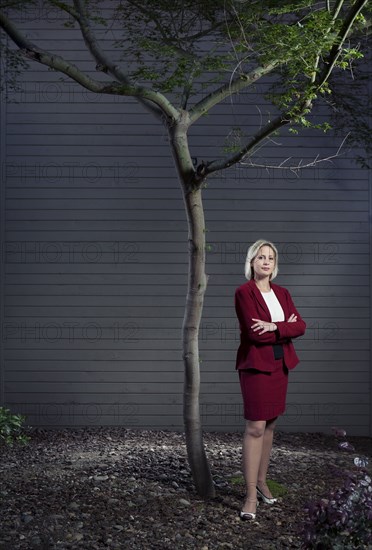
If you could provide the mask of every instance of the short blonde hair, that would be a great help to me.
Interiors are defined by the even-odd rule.
[[[245,277],[249,280],[254,278],[254,271],[252,268],[252,263],[262,247],[267,246],[273,250],[275,259],[275,266],[273,272],[270,276],[270,280],[275,278],[278,273],[278,251],[275,245],[271,242],[264,239],[260,239],[250,246],[248,250],[245,265]]]

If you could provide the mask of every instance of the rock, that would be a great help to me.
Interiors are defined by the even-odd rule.
[[[30,523],[34,518],[33,517],[30,513],[22,513],[21,516],[21,521],[26,524]]]
[[[179,504],[181,504],[181,505],[186,507],[191,506],[191,503],[187,500],[183,498],[182,498],[178,500]]]
[[[98,475],[93,477],[94,481],[107,481],[109,478],[109,476],[107,475]]]
[[[69,505],[69,509],[73,510],[77,510],[81,507],[80,506],[77,502],[71,502]]]

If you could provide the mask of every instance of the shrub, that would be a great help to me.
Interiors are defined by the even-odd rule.
[[[308,516],[302,533],[305,548],[317,550],[338,550],[371,548],[372,542],[372,481],[365,467],[368,463],[368,459],[355,457],[354,463],[358,468],[352,471],[341,472],[344,482],[342,486],[330,492],[327,496],[309,504],[306,509]],[[355,450],[345,441],[339,444],[339,448],[349,451]],[[346,435],[345,431],[340,431],[335,435]]]
[[[3,408],[5,407],[0,407],[0,443],[13,444],[13,442],[17,441],[22,443],[26,443],[29,439],[29,437],[22,433],[25,417],[19,414],[12,414],[9,409]]]

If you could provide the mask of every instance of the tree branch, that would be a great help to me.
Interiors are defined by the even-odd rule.
[[[250,161],[248,162],[242,162],[241,165],[245,166],[263,168],[268,169],[274,169],[287,170],[293,172],[297,177],[300,170],[305,168],[312,167],[323,162],[329,162],[333,159],[339,157],[345,142],[348,138],[350,134],[350,131],[344,138],[341,143],[337,150],[334,154],[324,158],[319,158],[319,154],[311,161],[305,164],[302,163],[302,160],[296,165],[289,166],[285,164],[293,157],[289,157],[283,161],[278,165],[274,165],[262,164]]]
[[[22,55],[27,58],[34,60],[49,67],[65,74],[75,81],[91,91],[98,93],[110,93],[108,90],[110,83],[103,83],[95,80],[85,74],[75,65],[69,62],[60,56],[52,54],[39,48],[25,37],[20,32],[10,20],[2,13],[0,13],[0,26],[18,47]],[[108,91],[104,91],[106,87]]]
[[[90,26],[89,20],[86,13],[84,3],[80,0],[73,0],[77,16],[77,20],[79,24],[84,41],[87,47],[97,64],[101,66],[109,73],[120,82],[126,84],[130,84],[130,81],[128,77],[120,68],[112,62],[99,46],[98,42]]]
[[[93,79],[82,71],[74,64],[59,56],[42,49],[27,39],[5,15],[3,12],[0,12],[0,26],[18,47],[23,56],[64,74],[85,88],[96,93],[102,93],[112,95],[118,95],[134,97],[138,99],[148,107],[149,102],[158,107],[151,110],[159,119],[165,116],[169,119],[173,120],[178,118],[179,114],[178,110],[160,93],[142,86],[133,85],[129,82],[101,82]]]
[[[77,22],[78,20],[78,15],[74,9],[70,6],[64,2],[62,2],[58,0],[48,0],[50,4],[51,4],[72,16]]]
[[[336,21],[343,4],[345,0],[338,0],[333,11],[333,13],[331,22],[326,31],[324,37],[328,36],[332,29],[334,24]],[[316,80],[320,59],[320,53],[318,53],[315,60],[314,67],[311,78],[311,82],[314,83]]]
[[[149,109],[159,120],[165,115],[172,120],[178,117],[178,112],[163,94],[140,86],[136,86],[132,84],[127,74],[106,55],[100,47],[96,38],[91,28],[82,0],[73,0],[76,11],[78,15],[78,21],[83,37],[88,49],[91,53],[97,64],[103,67],[105,71],[109,73],[121,83],[130,88],[138,90],[135,95],[147,109]]]
[[[255,149],[255,147],[263,140],[282,127],[293,122],[305,113],[311,106],[311,100],[305,99],[301,104],[299,101],[295,119],[292,114],[296,106],[288,111],[277,116],[274,120],[269,122],[264,128],[260,129],[252,139],[238,152],[225,159],[217,160],[207,163],[202,163],[197,169],[197,176],[201,182],[208,175],[216,171],[227,168],[239,162]],[[318,73],[313,85],[316,89],[320,89],[328,79],[333,69],[342,50],[342,47],[354,23],[356,18],[368,2],[368,0],[356,0],[347,14],[340,30],[331,49],[323,70]]]
[[[177,29],[174,30],[174,36],[169,36],[165,30],[165,24],[163,19],[154,10],[144,6],[142,1],[131,0],[127,0],[128,3],[135,8],[153,22],[162,39],[163,43],[171,47],[176,54],[191,61],[197,62],[199,58],[197,54],[186,50],[182,46],[182,38],[177,37]],[[213,32],[226,25],[226,21],[224,20],[211,25],[207,28],[200,31],[193,35],[189,35],[187,38],[188,43],[192,44],[201,38],[206,36],[210,36]],[[188,25],[192,26],[192,22],[188,21]],[[180,26],[182,29],[183,23],[183,18]],[[155,37],[152,42],[155,42]],[[167,25],[167,30],[169,30]]]
[[[197,60],[197,56],[189,52],[184,49],[178,44],[177,45],[169,38],[164,30],[164,27],[155,13],[155,12],[145,7],[139,2],[128,0],[130,4],[136,8],[139,11],[150,18],[151,21],[155,24],[156,28],[160,34],[164,43],[165,44],[172,47],[174,51],[178,53],[179,55],[188,59],[192,61]]]
[[[279,60],[262,67],[258,67],[249,73],[241,75],[230,81],[209,94],[190,109],[190,123],[192,124],[202,116],[208,112],[212,107],[219,103],[224,99],[236,93],[249,86],[258,80],[263,76],[270,73],[280,62]]]
[[[225,159],[217,160],[198,166],[197,171],[197,175],[201,181],[208,175],[216,171],[230,167],[239,162],[262,141],[283,126],[289,123],[290,119],[286,119],[284,115],[280,115],[269,123],[257,133],[249,143],[238,152]]]
[[[342,47],[356,19],[363,9],[368,3],[369,0],[357,0],[351,7],[334,42],[327,60],[325,61],[323,70],[320,74],[319,79],[321,83],[317,86],[323,85],[328,79],[333,69],[342,50]]]

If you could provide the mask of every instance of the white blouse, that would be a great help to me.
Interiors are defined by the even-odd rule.
[[[272,322],[281,321],[285,320],[284,312],[272,288],[269,292],[261,292],[261,296],[262,295],[270,312]]]

